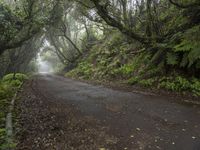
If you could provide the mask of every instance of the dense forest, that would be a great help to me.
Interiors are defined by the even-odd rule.
[[[45,62],[51,67],[51,71],[61,74],[68,77],[104,82],[122,83],[128,85],[133,85],[155,89],[164,89],[170,91],[180,92],[184,94],[190,93],[194,97],[200,96],[200,0],[83,0],[0,0],[0,94],[1,104],[0,108],[4,109],[7,105],[7,99],[13,96],[13,92],[28,78],[31,74],[40,72],[40,66],[42,62]],[[4,131],[0,129],[0,139],[3,137]],[[6,111],[0,114],[0,118],[5,115]],[[0,123],[5,122],[1,118]]]
[[[38,71],[37,64],[38,53],[45,60],[52,64],[54,70],[65,72],[75,68],[69,75],[76,76],[88,79],[92,78],[97,79],[113,80],[117,79],[126,80],[132,84],[137,82],[149,86],[160,79],[161,85],[155,85],[174,90],[193,90],[198,94],[199,83],[196,78],[199,78],[200,59],[199,40],[200,27],[199,24],[200,20],[199,1],[195,0],[190,1],[184,0],[175,1],[173,0],[119,0],[113,1],[89,0],[84,2],[76,0],[53,0],[39,1],[41,0],[5,1],[1,0],[0,10],[1,16],[1,26],[0,30],[1,34],[0,45],[0,70],[1,68],[0,76],[10,73],[17,72],[25,73]],[[174,87],[177,82],[178,87]],[[193,83],[196,85],[188,85]]]

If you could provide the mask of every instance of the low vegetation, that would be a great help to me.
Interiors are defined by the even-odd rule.
[[[66,74],[66,76],[90,80],[110,81],[114,82],[119,81],[125,83],[129,85],[135,85],[153,89],[163,89],[176,92],[180,92],[184,94],[186,92],[191,92],[193,96],[200,96],[200,81],[198,77],[193,73],[185,71],[178,66],[184,63],[182,62],[178,63],[179,58],[180,54],[178,54],[180,51],[176,53],[168,53],[165,59],[161,60],[157,65],[153,61],[158,54],[157,53],[153,55],[145,50],[139,43],[131,43],[121,34],[113,31],[111,35],[100,44],[94,46],[88,51],[87,56],[83,57],[78,60],[78,64],[76,68]],[[189,56],[188,52],[183,50],[183,54],[188,55],[188,68],[190,67]],[[175,48],[180,47],[176,45]]]
[[[13,74],[9,74],[4,76],[2,80],[0,80],[0,114],[0,149],[2,149],[8,146],[10,146],[6,144],[6,131],[5,127],[6,115],[8,112],[8,108],[10,104],[12,98],[14,94],[20,87],[25,80],[29,78],[25,75],[20,73],[16,73],[15,75]]]

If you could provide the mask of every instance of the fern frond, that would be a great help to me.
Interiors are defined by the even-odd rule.
[[[178,63],[178,57],[176,53],[174,53],[168,52],[167,55],[167,60],[166,60],[168,65],[177,65]]]
[[[186,67],[187,66],[189,62],[188,57],[188,53],[185,53],[183,56],[182,61],[181,59],[180,67]]]
[[[198,60],[196,59],[200,59],[200,47],[194,47],[188,55],[189,64],[188,67],[190,67]]]
[[[200,58],[197,62],[195,67],[198,69],[200,69]]]

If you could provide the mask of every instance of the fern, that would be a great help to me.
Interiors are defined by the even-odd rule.
[[[182,36],[182,41],[178,44],[174,46],[174,52],[178,54],[181,54],[182,56],[180,64],[180,67],[186,67],[190,68],[193,65],[197,64],[197,63],[200,59],[200,25],[198,25],[186,31]],[[167,61],[172,61],[172,65],[174,65],[175,61],[175,55],[172,59],[172,56],[169,55],[167,59],[169,59],[170,56],[171,58]],[[197,65],[195,66],[199,68],[199,65]]]
[[[174,53],[168,52],[167,55],[167,64],[170,65],[177,65],[178,63],[178,57],[176,53]]]
[[[188,67],[189,67],[195,63],[199,58],[200,60],[200,47],[195,46],[188,55],[189,64]]]
[[[195,67],[198,69],[200,69],[200,60],[198,60]]]
[[[193,43],[191,41],[183,40],[182,42],[174,47],[175,48],[175,52],[187,52],[191,50],[192,48],[193,50]]]
[[[186,67],[189,62],[188,57],[188,53],[185,53],[182,58],[180,65],[180,67]]]

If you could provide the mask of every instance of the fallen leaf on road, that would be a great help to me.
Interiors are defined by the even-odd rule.
[[[140,128],[136,128],[137,131],[141,131],[141,129]]]
[[[194,136],[192,136],[192,139],[196,139],[196,137]]]

